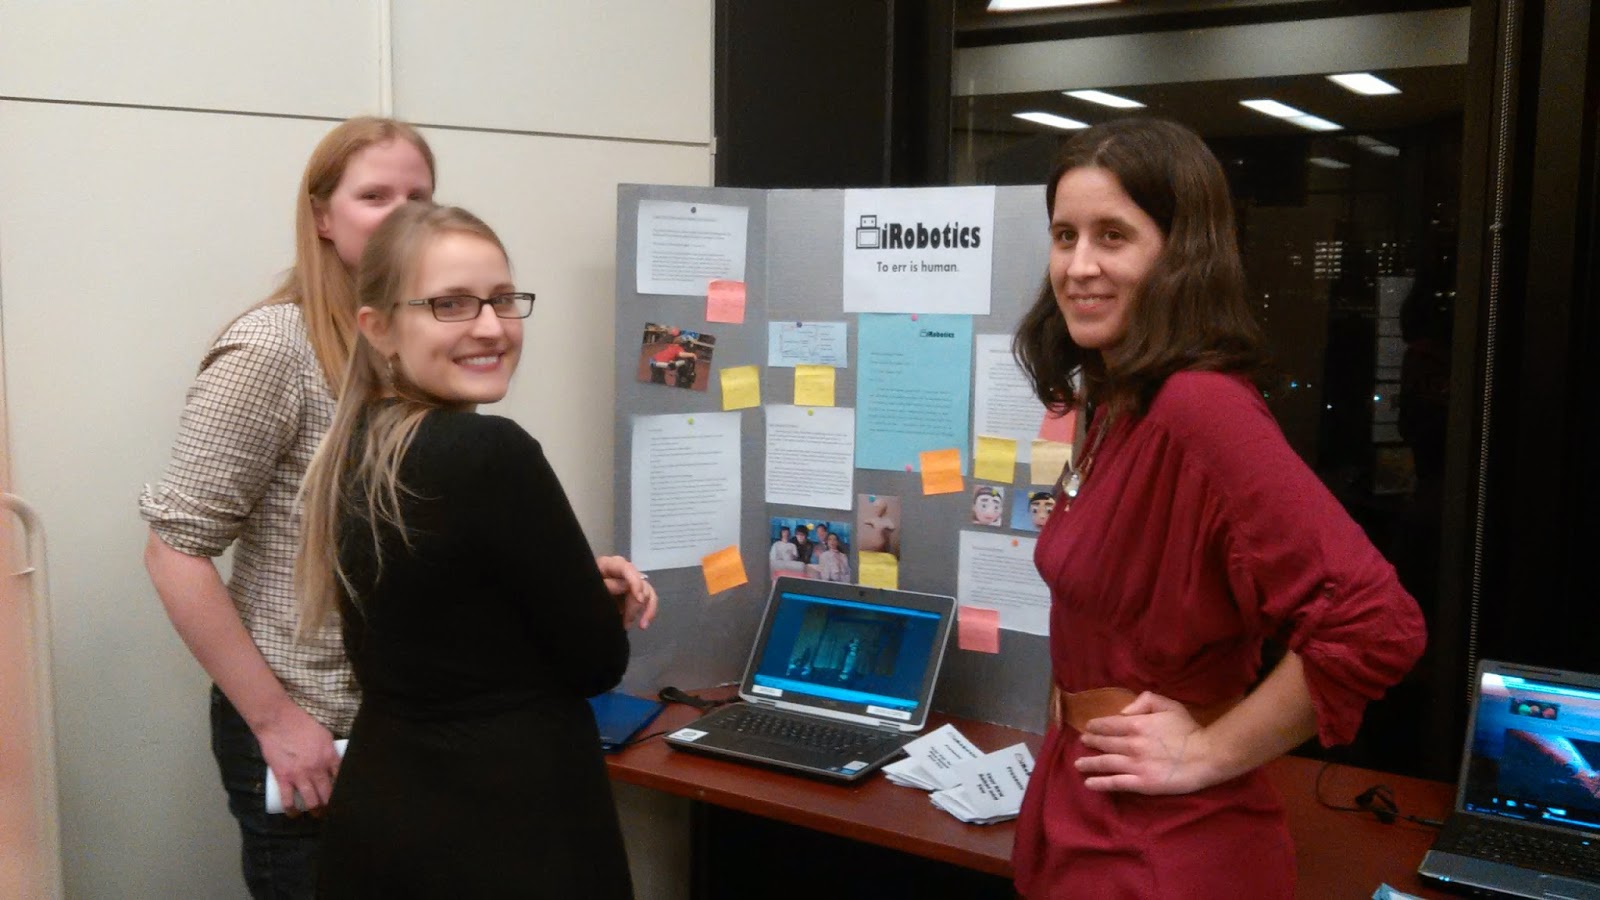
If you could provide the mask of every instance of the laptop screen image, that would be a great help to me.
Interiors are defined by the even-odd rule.
[[[933,681],[937,671],[947,617],[934,611],[885,605],[865,599],[834,597],[787,587],[788,579],[775,590],[764,633],[758,638],[742,691],[757,697],[918,726],[926,720]]]
[[[1500,818],[1532,822],[1600,835],[1600,688],[1485,670],[1481,674],[1469,752],[1459,806],[1464,811]]]

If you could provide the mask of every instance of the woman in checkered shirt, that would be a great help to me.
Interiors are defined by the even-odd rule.
[[[163,479],[141,495],[141,514],[151,527],[144,561],[176,631],[214,682],[211,699],[212,742],[231,810],[242,830],[244,876],[253,896],[312,896],[318,827],[316,816],[267,815],[264,800],[264,767],[272,766],[285,799],[298,797],[300,809],[318,810],[327,802],[340,760],[332,742],[348,732],[359,698],[336,626],[297,642],[292,577],[297,545],[297,495],[306,467],[332,418],[335,387],[345,370],[355,334],[353,273],[370,235],[391,211],[407,201],[431,199],[435,172],[433,156],[424,138],[409,125],[389,119],[357,118],[340,124],[321,140],[308,161],[296,201],[296,260],[282,283],[268,298],[231,322],[207,352],[184,404],[172,460]],[[225,586],[212,559],[232,546],[232,575]]]

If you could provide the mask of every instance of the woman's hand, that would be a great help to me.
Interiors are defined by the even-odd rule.
[[[1209,736],[1182,703],[1148,691],[1141,694],[1117,715],[1090,719],[1081,738],[1083,745],[1097,754],[1078,759],[1075,764],[1089,789],[1100,791],[1126,791],[1145,794],[1183,794],[1206,788],[1225,780],[1213,765]]]
[[[287,701],[270,721],[252,727],[265,761],[277,779],[286,814],[293,817],[305,811],[320,817],[329,800],[340,762],[331,733],[300,707]]]
[[[625,628],[637,624],[640,629],[647,629],[655,617],[657,610],[657,594],[643,574],[626,558],[619,556],[596,557],[596,563],[608,590],[617,599],[624,621]]]

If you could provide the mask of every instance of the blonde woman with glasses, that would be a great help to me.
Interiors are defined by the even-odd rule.
[[[411,204],[394,213],[373,236],[360,263],[358,337],[332,426],[307,475],[298,586],[304,632],[313,633],[337,611],[363,697],[325,823],[318,896],[527,896],[617,898],[632,896],[629,873],[595,723],[585,698],[615,686],[628,664],[627,625],[650,623],[657,597],[635,568],[621,557],[595,558],[539,443],[512,420],[474,412],[477,405],[501,400],[516,369],[535,296],[514,285],[503,244],[482,221],[458,208]]]

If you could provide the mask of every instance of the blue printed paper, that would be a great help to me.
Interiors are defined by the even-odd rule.
[[[961,453],[961,473],[969,472],[968,424],[972,373],[973,324],[969,315],[862,314],[858,322],[857,467],[901,471],[918,471],[920,452],[956,448]]]

